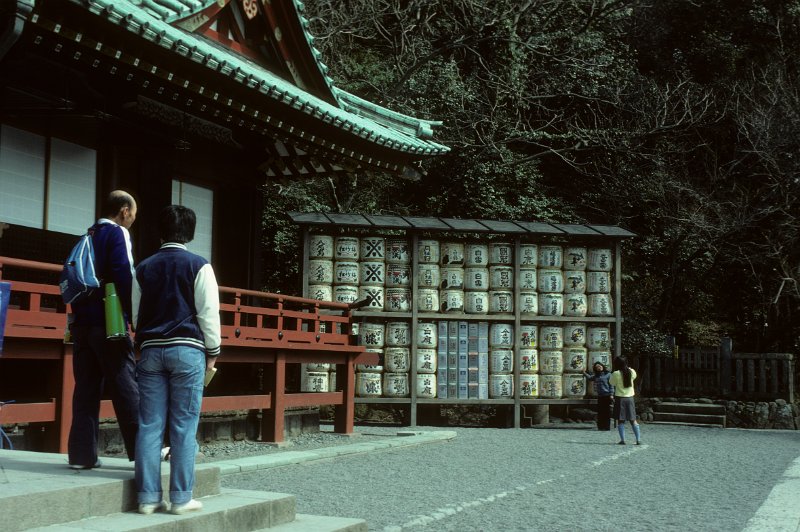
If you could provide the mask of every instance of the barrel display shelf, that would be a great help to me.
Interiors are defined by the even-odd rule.
[[[381,236],[407,239],[411,258],[411,312],[358,310],[353,313],[356,322],[372,322],[407,321],[410,325],[410,367],[408,373],[409,397],[356,397],[354,402],[364,404],[398,404],[409,405],[411,426],[417,426],[417,409],[419,405],[505,405],[514,408],[514,427],[519,429],[521,422],[521,405],[577,405],[594,403],[596,399],[586,396],[579,398],[538,398],[520,397],[519,383],[520,371],[519,364],[515,362],[510,377],[514,384],[514,397],[481,399],[451,398],[417,398],[417,335],[419,322],[436,323],[443,321],[500,323],[513,324],[515,361],[520,348],[520,327],[527,324],[558,323],[576,322],[599,325],[608,324],[612,337],[611,356],[621,355],[621,335],[623,319],[621,313],[621,239],[630,237],[634,234],[615,226],[592,226],[536,223],[532,222],[498,222],[467,220],[311,213],[288,213],[293,220],[299,224],[303,246],[303,260],[301,278],[303,296],[309,297],[309,242],[311,234],[323,234],[333,236]],[[513,290],[514,312],[503,314],[471,314],[460,312],[422,312],[417,309],[419,269],[418,252],[420,239],[435,239],[440,242],[467,241],[471,243],[510,242],[513,246]],[[613,316],[544,316],[521,313],[519,279],[520,266],[520,246],[526,243],[611,249],[613,253],[611,293],[614,307]],[[483,231],[474,231],[478,222],[482,223]]]

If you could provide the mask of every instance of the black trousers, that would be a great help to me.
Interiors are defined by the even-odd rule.
[[[598,430],[604,430],[602,431],[610,430],[611,410],[613,398],[612,396],[598,396],[598,411],[596,421]]]
[[[69,464],[92,465],[97,461],[99,429],[99,410],[104,388],[108,388],[129,460],[134,460],[136,435],[138,428],[139,393],[135,377],[135,359],[132,341],[129,337],[107,340],[104,327],[72,325],[71,330],[73,341],[73,371],[75,382],[72,407],[73,418],[68,441]]]

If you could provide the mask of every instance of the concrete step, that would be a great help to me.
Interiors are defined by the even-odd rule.
[[[89,517],[129,511],[137,508],[136,490],[133,478],[133,465],[126,460],[116,459],[103,459],[103,466],[97,469],[76,471],[69,468],[66,463],[55,463],[51,457],[59,455],[14,451],[4,457],[3,466],[7,471],[15,467],[15,458],[19,457],[25,464],[25,476],[3,487],[0,491],[0,513],[3,517],[3,530],[8,532],[80,520]],[[196,472],[195,497],[219,494],[220,478],[219,467],[209,465],[197,465]],[[169,491],[169,467],[165,463],[162,469],[162,483],[165,493]],[[39,462],[30,462],[30,455],[40,455]]]
[[[693,414],[702,414],[725,415],[726,411],[724,405],[699,403],[679,403],[663,402],[654,406],[654,410],[660,412],[671,412]]]
[[[368,526],[365,520],[361,519],[311,515],[305,514],[296,514],[294,521],[267,529],[261,529],[262,531],[275,532],[368,532]]]
[[[698,427],[709,428],[719,428],[724,429],[726,426],[722,425],[699,423],[692,423],[674,422],[656,421],[652,421],[647,424],[659,425],[684,426]]]
[[[658,411],[653,413],[655,423],[656,422],[674,422],[707,425],[720,425],[724,427],[726,422],[726,417],[723,415],[697,414],[670,412],[662,412]]]
[[[140,515],[134,510],[93,517],[32,529],[44,532],[112,531],[189,530],[193,532],[245,531],[260,530],[286,524],[294,521],[296,500],[293,495],[258,491],[227,489],[223,488],[220,494],[200,498],[203,504],[203,510],[182,515],[175,515],[160,512],[149,515]]]

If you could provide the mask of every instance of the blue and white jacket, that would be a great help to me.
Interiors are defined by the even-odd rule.
[[[185,345],[204,350],[210,357],[220,354],[221,335],[219,309],[219,290],[212,267],[204,258],[188,251],[185,245],[165,242],[157,252],[140,263],[137,267],[132,293],[133,307],[133,324],[136,331],[136,342],[141,348]]]

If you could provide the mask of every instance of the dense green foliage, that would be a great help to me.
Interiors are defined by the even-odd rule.
[[[268,265],[269,290],[296,286],[297,243],[295,229],[285,223],[287,210],[318,210],[618,224],[640,235],[624,244],[624,350],[630,354],[662,351],[664,335],[676,335],[682,345],[714,344],[720,335],[732,335],[738,350],[800,350],[800,69],[800,0],[412,0],[318,0],[305,4],[317,42],[338,86],[401,112],[445,122],[436,137],[453,148],[451,155],[424,162],[428,175],[418,184],[390,176],[360,175],[282,186],[280,194],[270,185],[265,223],[272,259]]]

